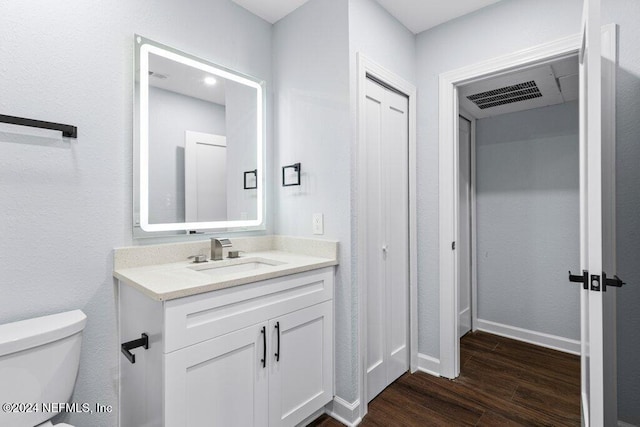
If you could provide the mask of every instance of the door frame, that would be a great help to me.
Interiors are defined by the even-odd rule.
[[[365,254],[366,231],[365,227],[367,215],[366,202],[367,186],[366,175],[367,147],[364,140],[366,121],[364,116],[366,97],[366,83],[368,75],[407,96],[409,105],[408,154],[409,180],[408,184],[409,196],[409,320],[409,335],[408,339],[410,359],[409,364],[411,373],[417,371],[418,353],[417,306],[417,215],[416,168],[417,164],[416,147],[416,87],[412,84],[358,52],[356,56],[357,66],[356,157],[357,183],[356,222],[357,254]],[[366,398],[367,324],[366,320],[367,306],[366,290],[367,266],[362,257],[358,256],[356,286],[358,297],[358,327],[357,336],[359,353],[358,380],[358,396],[359,416],[363,417],[367,414],[368,403]]]
[[[458,145],[457,132],[459,108],[457,86],[489,77],[576,54],[581,50],[582,34],[576,34],[543,44],[440,74],[439,81],[439,214],[440,328],[440,376],[452,379],[460,374],[460,346],[457,338],[458,324],[457,308],[458,298],[457,252],[452,249],[452,242],[459,240],[458,231],[459,213],[456,194],[458,179]],[[602,33],[611,35],[608,39],[608,44],[603,46],[603,57],[611,60],[603,62],[603,76],[608,76],[607,85],[614,85],[610,96],[603,96],[603,136],[615,142],[615,68],[617,52],[617,25],[609,24],[602,27]]]

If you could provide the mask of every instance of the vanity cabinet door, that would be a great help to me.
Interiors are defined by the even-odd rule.
[[[268,326],[265,322],[218,337],[165,355],[165,416],[164,425],[168,427],[179,426],[199,427],[204,426],[268,426],[268,370],[264,362],[266,350]]]
[[[332,302],[328,301],[283,316],[269,321],[270,341],[269,362],[269,426],[293,426],[299,423],[329,402],[333,397],[333,309]]]

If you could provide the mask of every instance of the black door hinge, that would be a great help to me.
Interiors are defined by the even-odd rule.
[[[451,246],[453,251],[454,249],[455,251],[456,244],[456,243],[457,242],[453,241]]]

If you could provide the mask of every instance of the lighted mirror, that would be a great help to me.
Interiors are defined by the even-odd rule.
[[[134,158],[134,235],[159,232],[190,233],[205,231],[240,231],[263,227],[264,209],[264,82],[139,36],[135,36],[136,66],[135,71]]]

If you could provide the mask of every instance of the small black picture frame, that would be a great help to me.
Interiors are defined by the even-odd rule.
[[[244,177],[243,182],[245,191],[246,190],[257,189],[258,184],[257,177],[257,169],[250,171],[245,171],[244,173]],[[255,180],[255,185],[251,186],[247,184],[247,176],[253,175]]]
[[[301,170],[301,163],[295,163],[295,164],[284,166],[282,168],[282,187],[291,186],[298,186],[301,182],[300,178]],[[286,172],[287,169],[292,169],[297,172],[296,176],[296,180],[287,181]]]

